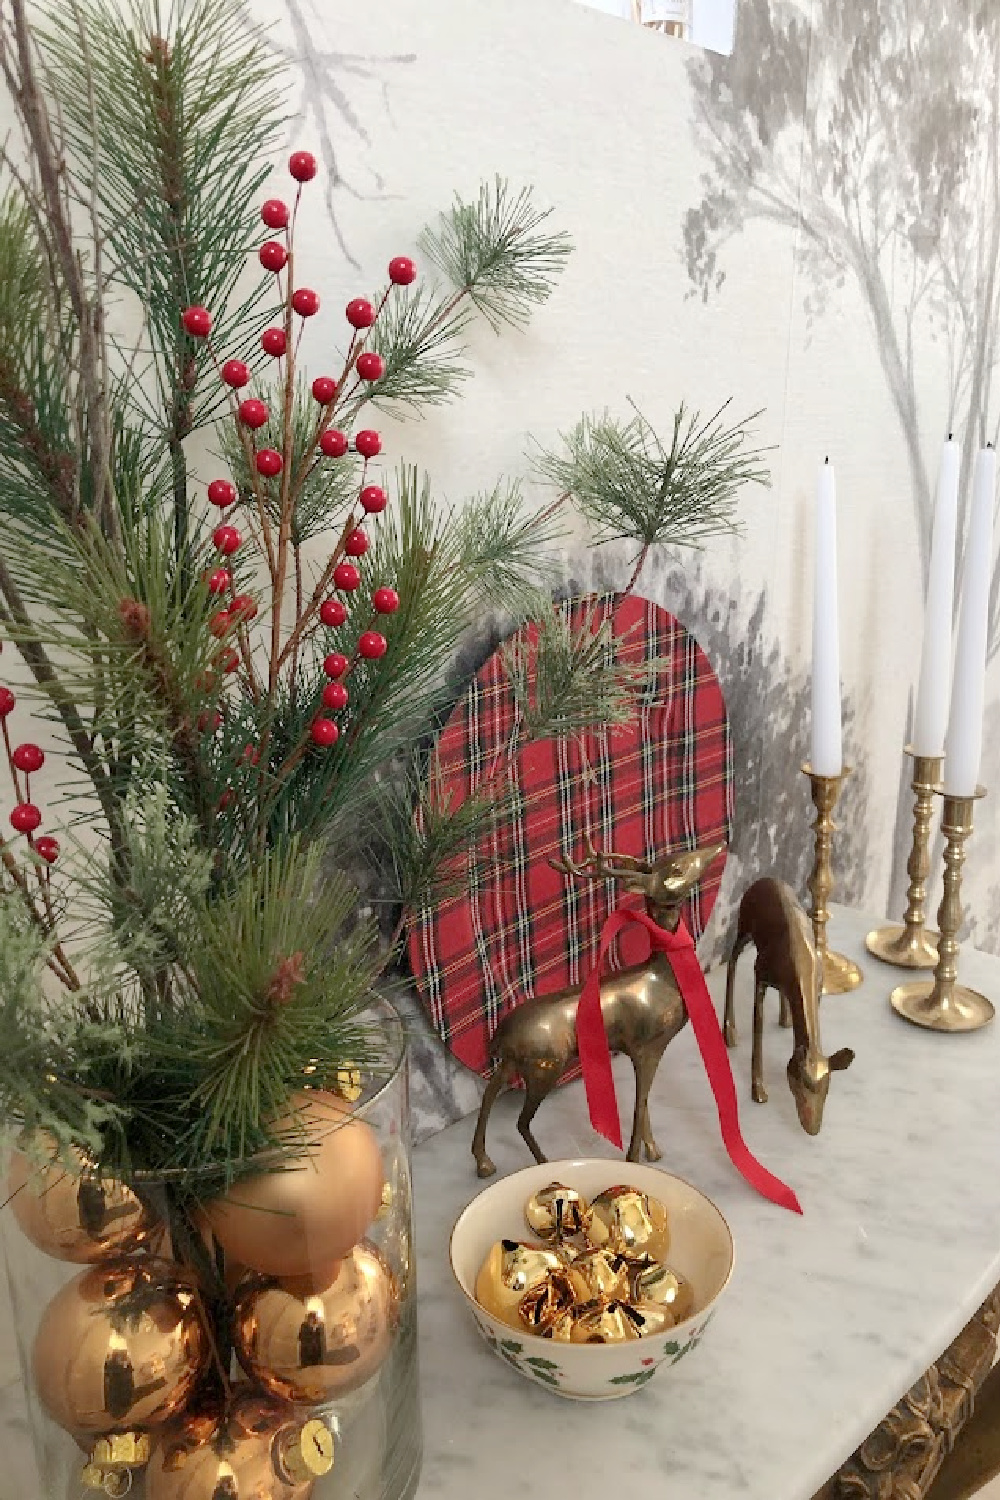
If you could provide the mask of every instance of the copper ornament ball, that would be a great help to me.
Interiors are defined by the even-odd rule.
[[[41,1152],[52,1160],[41,1163],[18,1148],[11,1156],[6,1197],[20,1229],[40,1249],[54,1258],[87,1265],[136,1247],[148,1238],[155,1225],[155,1217],[130,1188],[112,1179],[97,1177],[81,1153],[74,1151],[76,1172],[55,1158],[57,1146],[47,1138],[39,1142]]]
[[[311,1292],[294,1281],[270,1281],[247,1285],[236,1301],[233,1324],[236,1355],[248,1375],[272,1395],[302,1405],[320,1404],[344,1396],[366,1382],[378,1369],[389,1352],[398,1317],[398,1289],[391,1270],[372,1245],[357,1245],[345,1258],[332,1285],[319,1292]]]
[[[294,1115],[276,1129],[302,1131],[311,1145],[284,1168],[242,1179],[204,1211],[204,1218],[228,1256],[257,1271],[277,1277],[307,1276],[340,1260],[363,1238],[380,1208],[384,1172],[377,1137],[364,1120],[354,1117],[348,1103],[330,1093],[312,1091],[293,1096]]]
[[[297,1452],[304,1429],[289,1408],[254,1392],[238,1397],[225,1415],[212,1405],[190,1411],[164,1431],[151,1456],[145,1479],[145,1500],[308,1500],[315,1477],[332,1466],[332,1448],[325,1466],[314,1466],[302,1479],[303,1467],[298,1462],[289,1467],[287,1460]]]
[[[82,1271],[58,1292],[43,1313],[33,1347],[33,1376],[38,1397],[55,1421],[74,1434],[105,1434],[113,1430],[157,1426],[180,1410],[199,1377],[207,1356],[207,1345],[192,1286],[178,1275],[177,1267],[166,1261],[118,1259]]]

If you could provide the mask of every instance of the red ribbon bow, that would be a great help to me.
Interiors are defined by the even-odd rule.
[[[610,1053],[600,1000],[600,977],[607,951],[621,930],[634,922],[646,927],[653,948],[666,954],[691,1023],[717,1106],[723,1142],[734,1165],[749,1184],[762,1195],[782,1207],[801,1214],[802,1208],[794,1191],[768,1171],[751,1153],[740,1132],[736,1094],[726,1046],[690,933],[681,920],[675,932],[664,930],[644,913],[622,910],[610,913],[603,926],[597,960],[582,989],[577,1013],[577,1039],[592,1126],[621,1150],[623,1144]]]

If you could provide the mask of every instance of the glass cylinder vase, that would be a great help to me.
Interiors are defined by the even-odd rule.
[[[349,1067],[323,1090],[305,1085],[311,1150],[288,1167],[254,1162],[219,1201],[179,1209],[169,1174],[112,1183],[15,1150],[9,1153],[0,1228],[37,1480],[29,1491],[44,1500],[133,1494],[143,1500],[409,1500],[418,1482],[422,1449],[411,1201],[409,1093],[404,1029],[394,1009],[380,1001],[370,1018],[381,1056],[370,1078]]]

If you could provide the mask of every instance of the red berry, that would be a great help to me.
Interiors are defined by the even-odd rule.
[[[278,327],[270,327],[261,334],[261,345],[265,353],[272,357],[279,357],[285,355],[287,344],[287,338],[284,330]]]
[[[204,712],[198,716],[197,725],[199,732],[204,733],[210,732],[214,734],[221,726],[223,721],[222,714],[217,710],[210,713]]]
[[[41,813],[37,806],[29,802],[25,802],[17,805],[10,813],[9,820],[16,832],[24,834],[31,833],[40,826],[42,819]]]
[[[260,215],[262,221],[267,227],[277,230],[287,226],[290,216],[288,207],[281,199],[273,198],[265,201],[261,206]]]
[[[255,458],[256,468],[261,475],[267,477],[275,477],[281,472],[283,465],[282,457],[275,449],[265,448],[258,451]]]
[[[250,377],[249,369],[243,361],[235,359],[230,359],[223,364],[221,372],[223,381],[228,385],[234,388],[242,388],[248,384]]]
[[[325,707],[334,711],[341,710],[347,706],[348,700],[348,690],[341,682],[333,681],[325,686],[322,695],[322,702]]]
[[[382,378],[385,372],[385,362],[381,356],[374,352],[368,351],[359,355],[356,362],[356,368],[360,377],[367,381],[376,381]]]
[[[380,486],[370,485],[363,488],[360,493],[359,499],[364,510],[369,513],[378,513],[385,509],[388,499],[387,493]]]
[[[228,610],[222,609],[213,614],[209,622],[209,630],[214,637],[221,639],[229,633],[233,623]]]
[[[351,557],[361,557],[367,552],[369,545],[368,538],[362,530],[356,528],[348,536],[345,543],[346,554]]]
[[[236,552],[241,544],[242,540],[240,532],[232,526],[221,525],[213,533],[213,541],[217,550],[225,555],[230,555]]]
[[[346,622],[348,612],[341,600],[329,599],[323,602],[320,608],[320,618],[322,623],[329,628],[338,628]]]
[[[234,504],[238,497],[237,490],[231,482],[225,479],[216,479],[209,483],[207,492],[209,501],[220,508],[225,508]]]
[[[399,608],[399,597],[397,592],[389,587],[380,587],[372,594],[372,603],[376,611],[381,614],[392,614]]]
[[[343,432],[335,428],[328,428],[320,435],[319,444],[321,452],[326,456],[334,458],[342,457],[348,450],[348,439]]]
[[[206,338],[212,328],[212,318],[207,309],[201,306],[196,305],[186,308],[182,314],[182,324],[189,335],[199,338]]]
[[[396,256],[390,260],[388,271],[390,281],[397,285],[409,285],[416,279],[417,269],[413,260],[406,256]]]
[[[229,588],[231,581],[231,576],[228,570],[224,568],[220,568],[210,571],[205,580],[209,592],[215,594],[222,594]]]
[[[278,274],[285,266],[288,259],[288,253],[285,247],[279,242],[275,240],[270,240],[261,245],[258,254],[261,265],[265,270]]]
[[[259,609],[258,602],[251,596],[243,594],[235,596],[229,607],[229,613],[234,618],[247,621],[253,620],[257,616]]]
[[[360,655],[367,659],[377,659],[383,656],[387,648],[386,638],[378,632],[370,630],[362,633],[359,639],[358,648]]]
[[[317,162],[315,157],[311,152],[304,150],[297,150],[290,155],[288,163],[288,169],[292,177],[299,182],[311,181],[315,177],[317,170]]]
[[[295,290],[292,296],[292,306],[294,311],[303,318],[313,316],[318,312],[320,305],[320,299],[318,293],[309,288],[303,287]]]
[[[339,738],[339,728],[335,722],[324,717],[319,716],[313,720],[310,730],[311,738],[314,744],[323,747],[332,747]]]
[[[223,672],[229,674],[235,672],[238,668],[240,664],[240,656],[238,651],[231,647],[221,656],[220,663]]]
[[[344,675],[349,665],[349,659],[343,654],[336,651],[327,655],[324,660],[323,667],[324,672],[330,679],[335,679]]]
[[[372,458],[381,452],[381,440],[379,435],[376,431],[366,429],[357,433],[355,437],[355,447],[357,452],[366,458]]]
[[[250,398],[240,403],[239,408],[239,416],[242,423],[252,429],[259,429],[267,423],[269,416],[267,404],[257,398]]]
[[[371,302],[364,298],[355,298],[348,303],[345,312],[348,322],[356,329],[364,329],[370,327],[374,323],[376,315]]]
[[[15,748],[12,755],[12,759],[16,768],[26,774],[32,774],[40,770],[45,760],[44,752],[36,745],[29,742]]]
[[[352,592],[360,586],[360,570],[352,563],[342,562],[335,567],[333,574],[334,585],[339,589],[346,592]]]
[[[218,811],[223,812],[227,809],[231,802],[233,797],[233,793],[231,788],[227,788],[223,793],[218,802],[217,807]]]
[[[255,767],[260,764],[261,757],[261,753],[260,749],[252,744],[246,744],[240,760],[244,763]]]
[[[34,846],[36,852],[47,864],[52,865],[58,860],[60,849],[59,840],[50,836],[42,836],[35,841]]]
[[[205,672],[198,674],[195,680],[195,687],[201,692],[206,694],[215,693],[218,688],[218,680],[214,671],[206,670]]]
[[[319,376],[314,379],[311,389],[314,399],[322,405],[332,402],[336,394],[336,383],[331,377]]]
[[[0,689],[0,719],[5,719],[13,710],[16,704],[16,698],[9,688],[2,686]]]

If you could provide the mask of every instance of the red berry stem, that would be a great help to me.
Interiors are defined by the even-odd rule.
[[[262,480],[257,471],[255,461],[256,446],[251,432],[241,421],[239,415],[239,396],[226,385],[227,397],[235,429],[244,451],[260,522],[260,538],[255,534],[255,540],[266,558],[273,585],[276,574],[276,565],[271,527],[262,486]],[[221,365],[213,347],[209,345],[210,354],[218,377],[222,381]]]

